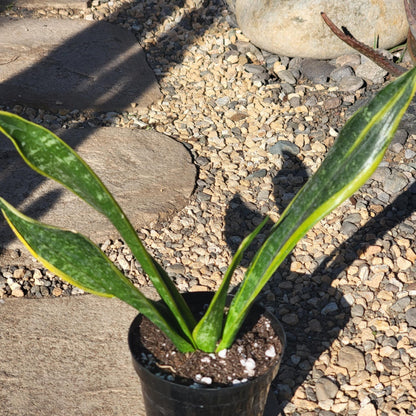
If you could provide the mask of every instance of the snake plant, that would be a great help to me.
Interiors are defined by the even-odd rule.
[[[0,111],[0,130],[7,139],[11,140],[24,161],[35,171],[62,184],[107,217],[118,230],[160,295],[162,302],[155,302],[146,298],[113,264],[100,249],[82,234],[41,223],[24,215],[0,197],[0,208],[6,220],[17,236],[34,256],[59,277],[84,290],[101,296],[116,297],[129,304],[146,316],[167,335],[181,352],[190,352],[198,349],[208,352],[218,351],[231,346],[254,301],[264,286],[295,245],[309,229],[351,195],[366,182],[381,161],[399,123],[416,90],[416,68],[400,77],[380,91],[372,101],[353,115],[344,127],[320,167],[293,199],[271,230],[269,235],[248,266],[244,278],[227,312],[225,307],[226,297],[232,275],[246,249],[265,224],[267,218],[242,242],[225,274],[222,282],[204,316],[197,322],[183,298],[165,271],[146,250],[128,219],[111,194],[87,164],[66,144],[50,131],[18,116],[4,111]]]

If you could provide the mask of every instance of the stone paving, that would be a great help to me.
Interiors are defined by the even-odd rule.
[[[0,351],[8,351],[0,366],[0,415],[9,416],[90,416],[94,415],[111,416],[146,416],[138,377],[133,368],[127,342],[127,335],[130,323],[138,312],[118,299],[105,299],[90,295],[33,301],[17,299],[11,299],[4,303],[0,303]],[[276,399],[272,393],[268,399],[264,416],[275,416]],[[143,292],[151,299],[158,299],[154,288],[144,288]]]
[[[138,231],[146,246],[170,273],[181,290],[211,290],[217,287],[238,243],[268,212],[274,221],[305,180],[317,167],[349,115],[392,78],[357,55],[348,55],[329,62],[307,61],[274,55],[258,49],[235,27],[233,19],[218,0],[212,0],[200,8],[188,1],[183,5],[158,1],[95,1],[86,10],[41,8],[32,12],[22,9],[7,10],[9,18],[40,18],[60,16],[65,19],[109,22],[135,33],[157,78],[163,98],[146,109],[90,114],[63,114],[19,104],[9,109],[21,115],[51,128],[85,125],[151,129],[168,135],[185,144],[198,167],[198,178],[193,196],[183,209],[166,222],[149,224]],[[262,298],[284,323],[289,345],[279,374],[273,386],[279,400],[273,415],[336,416],[415,416],[416,308],[415,260],[416,154],[415,106],[411,105],[384,161],[374,176],[361,190],[308,233],[266,288]],[[10,297],[55,297],[80,293],[41,268],[31,269],[11,264],[1,269],[0,292],[6,304]],[[100,246],[134,283],[143,287],[148,284],[127,248],[118,240],[108,239]],[[244,269],[237,272],[234,285],[241,280]]]
[[[68,8],[73,9],[79,9],[83,10],[88,8],[88,1],[84,0],[29,0],[31,1],[23,0],[7,0],[8,4],[12,4],[17,7],[21,7],[31,9],[43,9],[47,8],[60,9],[64,9]]]
[[[146,63],[144,52],[132,34],[118,26],[103,22],[92,22],[76,20],[52,19],[43,20],[35,19],[13,19],[2,17],[0,21],[0,52],[1,56],[0,91],[3,105],[23,104],[57,110],[106,111],[123,111],[139,104],[145,108],[161,97],[154,75]]]
[[[195,185],[196,170],[189,153],[183,145],[162,134],[153,131],[122,129],[111,127],[95,128],[88,127],[59,130],[54,132],[79,153],[93,169],[119,202],[135,228],[140,228],[151,222],[165,220],[184,207],[187,203]],[[8,201],[26,212],[26,214],[44,222],[69,229],[79,230],[98,244],[109,238],[118,238],[118,233],[106,218],[96,212],[92,207],[52,180],[45,179],[34,172],[24,163],[9,140],[1,136],[3,141],[0,152],[0,159],[2,163],[2,196]],[[3,220],[0,224],[0,245],[3,249],[0,259],[0,267],[12,264],[30,266],[37,265],[26,251],[20,251],[21,244],[14,236],[7,224]],[[79,215],[80,209],[84,215]]]
[[[117,300],[100,298],[92,296],[66,298],[44,299],[36,301],[13,299],[0,306],[0,348],[5,354],[2,358],[0,368],[0,414],[4,416],[45,416],[106,415],[145,416],[138,378],[134,371],[127,343],[128,326],[136,314],[134,309]]]

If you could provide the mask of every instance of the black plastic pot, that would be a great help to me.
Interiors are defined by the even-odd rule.
[[[141,349],[139,338],[140,331],[139,327],[142,317],[140,313],[134,320],[131,325],[128,339],[134,367],[141,381],[142,392],[144,399],[147,416],[263,416],[266,402],[271,383],[277,374],[280,364],[280,360],[264,374],[257,378],[235,386],[216,388],[203,387],[197,388],[173,383],[154,374],[141,365],[136,357],[140,357]],[[279,321],[271,314],[258,305],[253,305],[253,311],[260,308],[265,315],[270,319],[272,326],[278,335],[284,350],[286,343],[285,334]],[[185,294],[185,298],[192,309],[192,303],[199,306],[209,302],[214,294],[203,292]]]

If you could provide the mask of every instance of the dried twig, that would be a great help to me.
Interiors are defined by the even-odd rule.
[[[409,29],[414,37],[416,38],[416,1],[414,0],[404,0],[404,6],[406,14],[407,19],[409,24]]]
[[[407,42],[408,52],[414,64],[416,63],[416,39],[415,41],[416,33],[416,0],[404,0],[404,4],[406,15],[409,25],[409,29],[407,38]]]
[[[407,50],[411,59],[414,65],[416,62],[416,58],[415,54],[416,48],[416,41],[410,29],[409,29],[407,37]]]
[[[382,68],[389,72],[393,76],[397,77],[406,72],[407,70],[401,66],[394,63],[384,57],[381,53],[377,51],[357,40],[349,33],[343,27],[344,31],[338,28],[328,17],[324,12],[320,12],[323,19],[336,36],[353,48],[373,61]]]

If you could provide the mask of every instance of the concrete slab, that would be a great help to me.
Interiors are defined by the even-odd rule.
[[[61,8],[66,8],[77,9],[82,10],[87,8],[89,1],[85,0],[16,0],[14,1],[8,0],[10,5],[11,2],[15,6],[30,9]]]
[[[0,16],[0,97],[3,105],[23,104],[54,110],[63,109],[90,111],[123,111],[135,103],[140,107],[146,107],[162,97],[155,77],[147,63],[144,52],[133,34],[117,25],[101,21],[95,22],[65,19],[14,19]]]
[[[0,416],[146,416],[139,380],[133,368],[127,343],[128,328],[136,313],[133,308],[116,299],[109,299],[88,295],[60,298],[46,298],[34,300],[9,298],[0,304],[0,350],[3,356],[0,362]],[[270,392],[264,416],[276,416],[279,405],[274,394]],[[153,288],[142,288],[143,293],[151,299],[158,299]]]
[[[55,132],[85,159],[113,194],[137,230],[153,221],[167,219],[186,205],[195,186],[196,170],[189,153],[182,144],[160,133],[150,130],[113,128],[109,127],[97,129],[72,129]],[[28,215],[47,223],[82,232],[97,243],[102,243],[109,238],[118,238],[118,234],[107,219],[73,194],[55,182],[39,175],[26,166],[9,140],[0,134],[0,195]],[[15,237],[2,217],[0,217],[0,266],[17,265],[35,265],[34,260]]]
[[[0,349],[3,354],[0,364],[0,414],[10,416],[145,416],[139,381],[133,368],[127,343],[128,328],[136,313],[133,308],[115,299],[106,299],[88,295],[76,297],[37,300],[7,299],[0,307]]]

